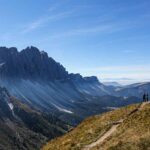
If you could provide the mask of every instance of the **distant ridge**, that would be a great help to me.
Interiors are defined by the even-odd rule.
[[[89,114],[90,116],[90,112],[87,113],[86,109],[89,107],[86,103],[90,103],[86,99],[96,99],[100,96],[102,96],[109,93],[109,92],[102,83],[100,83],[96,76],[88,77],[83,77],[79,74],[68,73],[64,67],[60,63],[56,62],[53,58],[49,57],[47,53],[43,51],[40,51],[37,47],[31,46],[19,51],[14,47],[9,48],[5,47],[0,47],[0,85],[7,88],[10,94],[18,98],[22,101],[44,112],[51,113],[55,112],[55,114],[64,120],[69,120],[71,123],[76,124]],[[103,111],[97,109],[96,111]]]
[[[121,87],[123,86],[117,82],[103,82],[104,85],[108,86]]]
[[[57,62],[46,53],[33,46],[31,46],[26,48],[19,52],[15,47],[10,48],[4,47],[0,47],[0,85],[8,90],[11,95],[16,97],[23,102],[41,111],[48,113],[54,113],[60,119],[64,121],[68,121],[71,125],[76,125],[80,122],[86,117],[92,115],[104,112],[110,110],[110,108],[118,107],[133,103],[139,102],[139,98],[135,96],[138,94],[127,95],[125,98],[121,93],[116,87],[106,86],[99,81],[97,77],[93,76],[89,77],[84,77],[79,74],[68,73],[63,65]]]

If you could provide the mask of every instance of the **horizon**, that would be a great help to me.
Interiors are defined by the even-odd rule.
[[[0,35],[1,45],[8,47],[16,47],[20,50],[28,46],[32,45],[47,52],[49,56],[53,58],[58,62],[59,62],[71,73],[79,73],[84,76],[97,76],[101,82],[117,82],[125,85],[140,82],[145,82],[150,81],[150,64],[149,60],[150,50],[149,51],[150,45],[149,40],[150,36],[150,32],[149,28],[150,24],[150,12],[149,8],[150,4],[148,0],[141,1],[137,0],[121,2],[118,0],[101,1],[97,0],[93,1],[79,0],[75,1],[67,0],[62,1],[46,0],[45,1],[39,0],[35,5],[34,1],[27,0],[23,2],[15,0],[0,1],[1,15],[0,13],[1,21]]]

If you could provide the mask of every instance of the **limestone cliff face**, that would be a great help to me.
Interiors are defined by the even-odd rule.
[[[1,78],[13,77],[18,78],[18,77],[24,79],[30,79],[34,78],[35,79],[50,80],[54,80],[65,79],[68,77],[68,73],[62,65],[56,62],[56,61],[49,57],[48,56],[46,52],[40,51],[35,47],[31,47],[28,47],[20,52],[18,52],[16,48],[12,48],[0,47],[0,74]]]

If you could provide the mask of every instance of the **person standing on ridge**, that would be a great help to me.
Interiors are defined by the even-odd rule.
[[[144,92],[143,98],[143,102],[147,101],[146,100],[146,94]]]
[[[149,100],[149,96],[147,92],[146,99],[147,103]]]

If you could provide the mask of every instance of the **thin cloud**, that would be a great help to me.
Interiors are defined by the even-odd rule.
[[[141,81],[141,82],[146,81],[150,81],[150,64],[148,65],[143,65],[125,66],[106,66],[93,68],[83,69],[77,70],[83,74],[81,75],[88,76],[94,75],[98,76],[99,80],[104,82],[109,81],[117,81],[121,83],[127,84],[129,83],[133,83]]]
[[[124,20],[126,21],[121,21],[115,22],[117,21],[110,21],[109,23],[109,21],[105,23],[105,22],[98,25],[97,26],[85,27],[78,28],[72,29],[71,30],[60,33],[61,32],[57,33],[56,33],[50,36],[49,38],[59,38],[75,36],[89,35],[91,36],[93,34],[97,35],[98,34],[110,34],[123,31],[131,29],[141,25],[141,22],[137,21],[139,20],[134,20],[128,21]],[[127,52],[126,50],[125,52]],[[129,53],[129,50],[128,51]]]
[[[120,71],[118,72],[123,71],[124,72],[135,71],[133,72],[138,71],[150,72],[150,64],[148,65],[136,65],[130,66],[132,65],[128,66],[105,66],[93,68],[82,69],[82,71],[106,71],[110,72],[111,71],[117,72]]]
[[[135,83],[148,82],[150,82],[150,78],[148,79],[139,79],[125,78],[100,78],[100,81],[103,82],[117,82],[123,85],[127,85]]]
[[[72,30],[60,33],[57,34],[57,33],[49,37],[52,38],[59,38],[68,37],[77,36],[88,35],[92,36],[90,35],[101,34],[109,34],[113,33],[118,32],[120,31],[129,28],[126,26],[127,27],[123,26],[125,27],[118,27],[113,24],[104,24],[106,25],[101,25],[87,28],[73,29]]]
[[[67,37],[79,35],[91,34],[94,33],[92,34],[96,33],[100,33],[101,31],[101,33],[109,30],[111,27],[110,25],[103,25],[95,27],[87,28],[73,29],[69,31],[64,32],[57,34],[52,35],[51,38],[56,38]]]
[[[70,16],[71,15],[73,11],[67,11],[65,12],[60,13],[53,15],[48,15],[40,18],[31,23],[30,23],[27,25],[26,26],[22,32],[22,33],[26,33],[37,29],[41,27],[50,22],[59,20]]]

